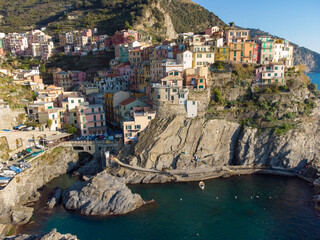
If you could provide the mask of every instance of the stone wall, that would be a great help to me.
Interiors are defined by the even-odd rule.
[[[231,80],[231,72],[211,72],[208,76],[208,86],[211,87],[213,86],[218,87],[222,87]]]
[[[208,107],[210,101],[211,93],[210,88],[207,89],[202,91],[189,91],[188,100],[195,101],[199,102],[198,103],[198,116],[204,116]]]
[[[0,129],[9,129],[18,124],[17,119],[19,114],[25,113],[25,111],[23,109],[19,110],[12,110],[9,108],[1,108],[0,111]]]

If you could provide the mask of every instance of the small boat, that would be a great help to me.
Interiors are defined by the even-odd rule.
[[[5,169],[4,171],[3,169],[1,174],[0,172],[0,176],[7,177],[13,177],[17,174],[16,173],[15,171]]]
[[[205,183],[202,181],[200,181],[199,184],[200,189],[203,190],[204,190],[205,186]]]
[[[43,149],[44,147],[44,146],[39,144],[35,144],[36,148],[39,149]]]
[[[1,184],[5,184],[9,182],[11,178],[7,177],[0,177],[0,182]]]
[[[22,171],[20,168],[12,166],[10,166],[9,169],[17,173],[21,173]]]

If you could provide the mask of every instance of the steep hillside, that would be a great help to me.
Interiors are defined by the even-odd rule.
[[[309,68],[309,71],[314,72],[320,72],[320,54],[311,50],[293,43],[291,43],[294,47],[294,63],[295,65],[304,64]],[[267,32],[265,32],[259,29],[250,29],[250,35],[252,36],[271,35],[278,38],[282,38],[281,37],[275,36]]]
[[[120,29],[133,27],[139,30],[142,34],[151,35],[155,41],[159,42],[165,38],[171,38],[175,37],[177,33],[193,31],[194,32],[201,32],[207,27],[213,25],[225,26],[225,23],[218,17],[204,8],[190,0],[18,0],[12,1],[0,0],[0,32],[24,31],[44,26],[48,26],[48,30],[50,34],[57,33],[73,29],[93,28],[98,27],[100,34],[111,34]],[[296,45],[294,55],[296,64],[302,63],[307,65],[311,71],[320,72],[320,54],[316,53],[305,48]],[[263,35],[267,33],[257,29],[252,29],[251,34]]]
[[[149,32],[154,36],[160,39],[166,37],[174,37],[176,32],[193,31],[198,32],[211,25],[219,24],[224,26],[224,23],[215,15],[199,5],[187,0],[126,0],[122,1],[116,0],[48,0],[44,1],[38,0],[30,0],[26,1],[22,0],[12,1],[8,1],[0,0],[0,13],[3,17],[0,23],[0,31],[8,32],[15,31],[21,31],[43,26],[49,25],[48,31],[58,32],[73,29],[89,27],[98,27],[101,33],[111,34],[118,30],[132,26],[137,26],[142,30]]]

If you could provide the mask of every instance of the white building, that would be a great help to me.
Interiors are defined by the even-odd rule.
[[[191,51],[185,51],[181,53],[178,53],[177,56],[177,62],[178,64],[182,64],[183,71],[184,70],[190,68],[192,68],[192,59],[193,61],[192,55],[193,55]]]

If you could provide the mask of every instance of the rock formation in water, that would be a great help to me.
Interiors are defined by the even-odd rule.
[[[97,216],[112,215],[125,214],[138,208],[144,204],[144,202],[140,195],[132,193],[130,189],[125,184],[125,179],[112,176],[105,172],[101,172],[87,182],[78,182],[63,192],[63,204],[67,210],[74,210],[84,215],[92,215]]]
[[[40,240],[75,240],[79,239],[75,236],[70,234],[62,234],[58,233],[56,229],[53,229],[51,232],[43,234],[28,235],[24,234],[15,236],[10,236],[2,238],[0,236],[0,240]]]
[[[57,187],[50,195],[49,199],[47,203],[47,208],[50,209],[54,208],[56,206],[60,203],[62,195],[62,191],[60,187]]]
[[[29,221],[33,212],[33,208],[23,206],[26,204],[35,201],[39,198],[38,190],[53,179],[73,169],[78,161],[78,155],[71,152],[71,149],[59,147],[54,149],[33,161],[32,162],[32,167],[15,176],[4,189],[0,190],[0,234],[6,231],[10,225],[22,225]]]

